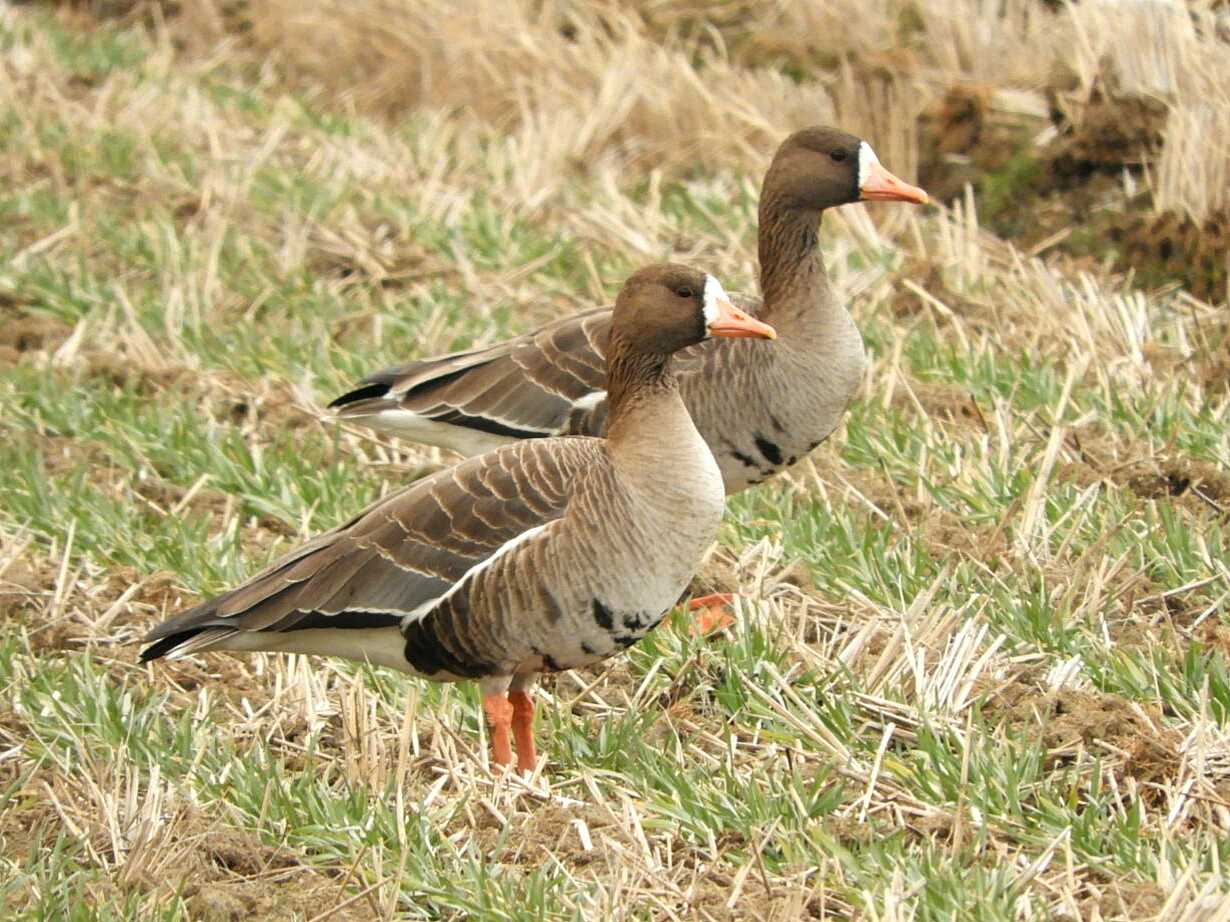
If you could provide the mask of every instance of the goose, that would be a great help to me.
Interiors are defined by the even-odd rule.
[[[867,361],[860,331],[829,283],[819,244],[820,218],[826,209],[859,201],[929,202],[927,193],[889,173],[866,140],[832,127],[816,126],[793,133],[780,145],[766,174],[760,196],[758,247],[762,299],[736,296],[735,303],[747,313],[775,326],[778,341],[736,345],[719,340],[706,340],[684,351],[675,361],[684,403],[717,461],[728,496],[765,481],[805,457],[835,430],[864,375]],[[512,441],[572,434],[599,435],[610,414],[610,398],[604,384],[612,321],[610,308],[599,308],[558,320],[503,343],[408,363],[372,374],[328,405],[337,418],[470,456]],[[693,598],[688,607],[699,611],[693,630],[702,634],[733,622],[723,609],[733,598],[728,592]]]
[[[630,647],[654,628],[684,589],[716,535],[726,499],[718,464],[687,413],[671,354],[710,337],[773,339],[774,329],[733,306],[717,279],[678,265],[662,265],[640,270],[627,281],[616,300],[605,345],[607,425],[604,437],[572,436],[514,442],[435,473],[376,503],[342,526],[305,543],[242,585],[163,622],[149,633],[140,660],[175,659],[209,650],[282,652],[336,656],[397,669],[432,681],[479,681],[495,766],[511,767],[515,740],[518,771],[533,772],[537,763],[531,690],[539,674],[591,665]]]
[[[720,466],[727,495],[760,483],[808,454],[834,431],[865,373],[866,359],[861,333],[829,284],[818,241],[821,215],[828,208],[859,201],[928,202],[927,193],[887,172],[867,142],[833,127],[813,127],[792,134],[780,145],[765,176],[759,206],[760,299],[736,296],[735,303],[750,315],[773,325],[780,336],[775,343],[734,344],[712,338],[686,349],[675,361],[683,401]],[[611,411],[605,381],[613,311],[601,308],[569,316],[500,344],[416,361],[372,374],[328,405],[337,419],[356,422],[397,436],[472,455],[512,441],[572,434],[599,435]]]

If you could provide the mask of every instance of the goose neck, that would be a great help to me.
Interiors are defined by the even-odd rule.
[[[763,317],[767,319],[793,302],[799,293],[816,289],[818,284],[827,281],[819,246],[819,230],[822,211],[791,207],[770,194],[762,200],[759,212],[759,235],[758,244],[761,288],[764,300]]]
[[[609,410],[607,436],[617,442],[631,433],[639,431],[652,417],[654,408],[668,404],[672,398],[678,400],[678,385],[670,367],[670,356],[629,349],[617,340],[608,358],[608,390]]]

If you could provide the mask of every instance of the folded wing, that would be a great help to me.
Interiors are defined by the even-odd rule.
[[[605,421],[605,360],[611,313],[609,309],[598,309],[553,322],[540,329],[496,346],[415,362],[372,374],[357,388],[330,403],[338,416],[416,439],[473,454],[506,441],[569,434],[599,434]],[[457,445],[441,435],[451,429],[470,430],[472,438],[459,437]]]
[[[596,440],[578,439],[564,442],[523,442],[443,470],[372,506],[346,524],[303,545],[238,588],[207,601],[158,626],[145,639],[153,644],[141,653],[144,661],[167,655],[176,657],[204,649],[294,649],[284,643],[263,642],[260,636],[318,629],[406,628],[425,617],[458,584],[504,550],[562,517],[580,473],[601,460],[602,448]]]

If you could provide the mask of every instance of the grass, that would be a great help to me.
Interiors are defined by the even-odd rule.
[[[541,690],[547,769],[530,783],[498,781],[488,773],[475,689],[434,687],[376,669],[280,656],[205,657],[139,667],[134,642],[155,621],[254,572],[263,562],[448,457],[322,423],[318,408],[367,370],[501,336],[609,298],[633,266],[672,255],[712,270],[734,291],[754,287],[755,191],[765,160],[759,133],[677,164],[658,120],[693,92],[651,82],[676,63],[659,57],[629,131],[595,138],[592,158],[570,170],[533,161],[532,128],[505,137],[487,124],[491,111],[447,112],[448,94],[398,114],[323,91],[319,76],[236,43],[178,48],[167,28],[28,7],[0,14],[0,216],[0,906],[6,919],[884,919],[1223,919],[1230,820],[1229,441],[1216,331],[1225,311],[1173,288],[1143,291],[1096,268],[1028,258],[980,230],[975,209],[846,209],[825,219],[824,245],[834,285],[849,298],[875,363],[840,433],[777,483],[734,497],[705,580],[751,597],[729,638],[703,642],[672,622],[601,672],[560,675]],[[655,138],[649,163],[630,154],[636,131]],[[744,68],[735,52],[716,78],[733,88]]]

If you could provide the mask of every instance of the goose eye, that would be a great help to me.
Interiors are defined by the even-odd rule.
[[[675,292],[679,297],[691,299],[694,295],[694,292],[692,288],[687,286],[683,286],[679,288]]]
[[[841,162],[847,159],[848,153],[843,149],[835,149],[830,154],[831,159],[836,162]]]

